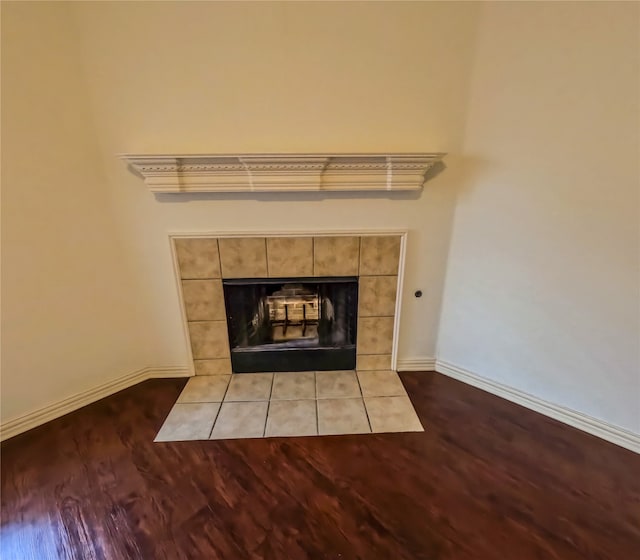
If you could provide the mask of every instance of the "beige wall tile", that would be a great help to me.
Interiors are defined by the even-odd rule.
[[[309,237],[281,237],[279,238],[267,238],[267,246],[268,272],[270,277],[294,277],[313,276],[313,238]]]
[[[339,398],[360,397],[361,393],[355,371],[320,371],[316,372],[316,394],[318,399],[329,398]]]
[[[226,320],[226,316],[222,284],[221,280],[217,279],[210,279],[206,280],[182,280],[182,286],[183,298],[187,320],[192,321],[215,320]]]
[[[317,412],[315,400],[283,400],[270,402],[265,432],[265,437],[292,436],[298,436],[317,435]]]
[[[312,399],[316,398],[315,381],[315,372],[286,372],[284,373],[275,373],[274,378],[271,396],[271,400],[289,400]]]
[[[421,423],[409,398],[405,396],[397,396],[393,397],[365,397],[365,404],[373,433],[392,432],[401,432],[424,431]]]
[[[221,359],[200,359],[194,360],[195,375],[199,376],[202,375],[224,375],[232,373],[230,358],[223,358]],[[375,368],[378,369],[384,369],[389,366],[385,366],[384,368]]]
[[[265,401],[261,402],[225,402],[223,403],[211,434],[211,439],[259,438],[263,437],[265,426],[268,406],[268,402]]]
[[[385,370],[389,369],[391,366],[391,354],[382,354],[380,355],[357,355],[356,364],[356,369],[360,371]]]
[[[363,317],[359,319],[357,337],[357,353],[362,354],[389,354],[392,349],[394,317]]]
[[[217,238],[177,238],[174,240],[180,272],[180,278],[185,279],[220,278],[220,268]]]
[[[354,276],[358,275],[359,262],[360,237],[314,237],[314,276]]]
[[[361,317],[370,316],[395,316],[397,281],[397,276],[363,276],[359,278],[359,314]]]
[[[219,238],[220,259],[223,278],[258,278],[267,277],[267,269],[266,246],[265,238]]]
[[[400,378],[396,372],[391,370],[384,370],[382,371],[362,371],[357,373],[363,396],[366,397],[391,396],[408,396]]]
[[[397,275],[399,267],[400,248],[401,236],[364,236],[361,240],[360,263],[360,275]]]
[[[326,399],[317,401],[318,415],[318,431],[320,435],[354,434],[371,432],[363,400],[362,398],[346,398],[344,399]]]
[[[211,376],[197,376],[190,378],[180,395],[177,402],[181,403],[196,402],[222,402],[230,379],[232,375],[215,375]]]
[[[273,373],[245,373],[241,374],[234,374],[231,379],[225,398],[225,402],[230,401],[269,401],[271,393],[273,378]]]
[[[175,441],[198,440],[204,440],[208,439],[213,425],[220,407],[220,403],[177,403],[173,407],[164,422],[154,441],[159,442]]]
[[[230,354],[229,352],[228,335],[226,321],[201,321],[197,322],[188,322],[191,346],[194,359],[221,358],[229,358]]]

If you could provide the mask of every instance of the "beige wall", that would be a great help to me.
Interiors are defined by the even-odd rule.
[[[236,3],[206,2],[9,3],[3,3],[3,322],[3,420],[26,413],[146,365],[187,366],[187,355],[169,249],[168,232],[209,231],[394,227],[410,229],[399,357],[433,356],[463,130],[465,98],[470,69],[477,6],[447,3]],[[448,170],[429,182],[422,197],[332,195],[209,196],[155,199],[115,155],[122,152],[172,152],[449,151]],[[420,287],[426,295],[418,301],[411,294]]]
[[[410,228],[399,358],[433,357],[454,207],[458,199],[437,356],[476,373],[640,433],[638,365],[638,102],[637,5],[584,3],[276,3],[168,2],[2,3],[2,81],[3,419],[33,410],[143,366],[186,366],[188,360],[168,242],[168,232],[389,227]],[[420,198],[305,194],[298,195],[153,197],[115,156],[120,152],[403,151],[448,151],[447,170],[428,182]],[[422,300],[411,297],[418,287],[426,292]]]
[[[2,3],[2,415],[3,421],[55,402],[147,365],[142,359],[146,342],[138,334],[140,327],[133,288],[125,267],[106,190],[93,130],[68,6],[62,4]]]
[[[438,357],[482,376],[640,433],[639,294],[639,143],[638,4],[626,3],[498,3],[485,6],[478,35],[464,153],[471,162],[457,205],[438,348]]]
[[[295,229],[311,231],[333,228],[409,227],[410,231],[399,357],[433,356],[450,225],[464,119],[465,94],[469,77],[476,7],[461,4],[335,3],[80,3],[75,6],[83,38],[83,52],[105,166],[121,232],[137,274],[146,287],[140,295],[146,301],[148,326],[155,343],[149,359],[168,364],[188,363],[167,236],[171,232]],[[403,197],[298,194],[294,195],[154,197],[114,154],[125,152],[231,153],[235,152],[396,151],[452,151],[447,170],[428,184],[421,198]],[[425,292],[423,299],[414,299],[411,293],[421,287]]]

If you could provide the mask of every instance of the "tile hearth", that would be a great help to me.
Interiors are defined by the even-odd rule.
[[[305,436],[424,431],[419,419],[399,377],[395,371],[381,370],[377,371],[338,371],[204,375],[192,377],[184,388],[157,435],[155,442],[219,439],[236,439],[293,436]]]

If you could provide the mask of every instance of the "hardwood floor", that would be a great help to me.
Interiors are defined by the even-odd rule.
[[[457,560],[598,559],[631,560],[640,556],[640,456],[466,385],[432,372],[400,374],[426,429],[425,433],[172,443],[151,442],[186,380],[150,380],[8,441],[2,445],[1,559],[215,559],[453,559]]]

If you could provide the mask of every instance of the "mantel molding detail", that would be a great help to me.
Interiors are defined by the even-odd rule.
[[[390,154],[270,154],[212,155],[145,155],[125,154],[119,157],[125,160],[133,171],[142,176],[149,190],[155,193],[240,192],[354,191],[416,191],[422,189],[427,171],[444,157],[445,153],[396,153]]]

